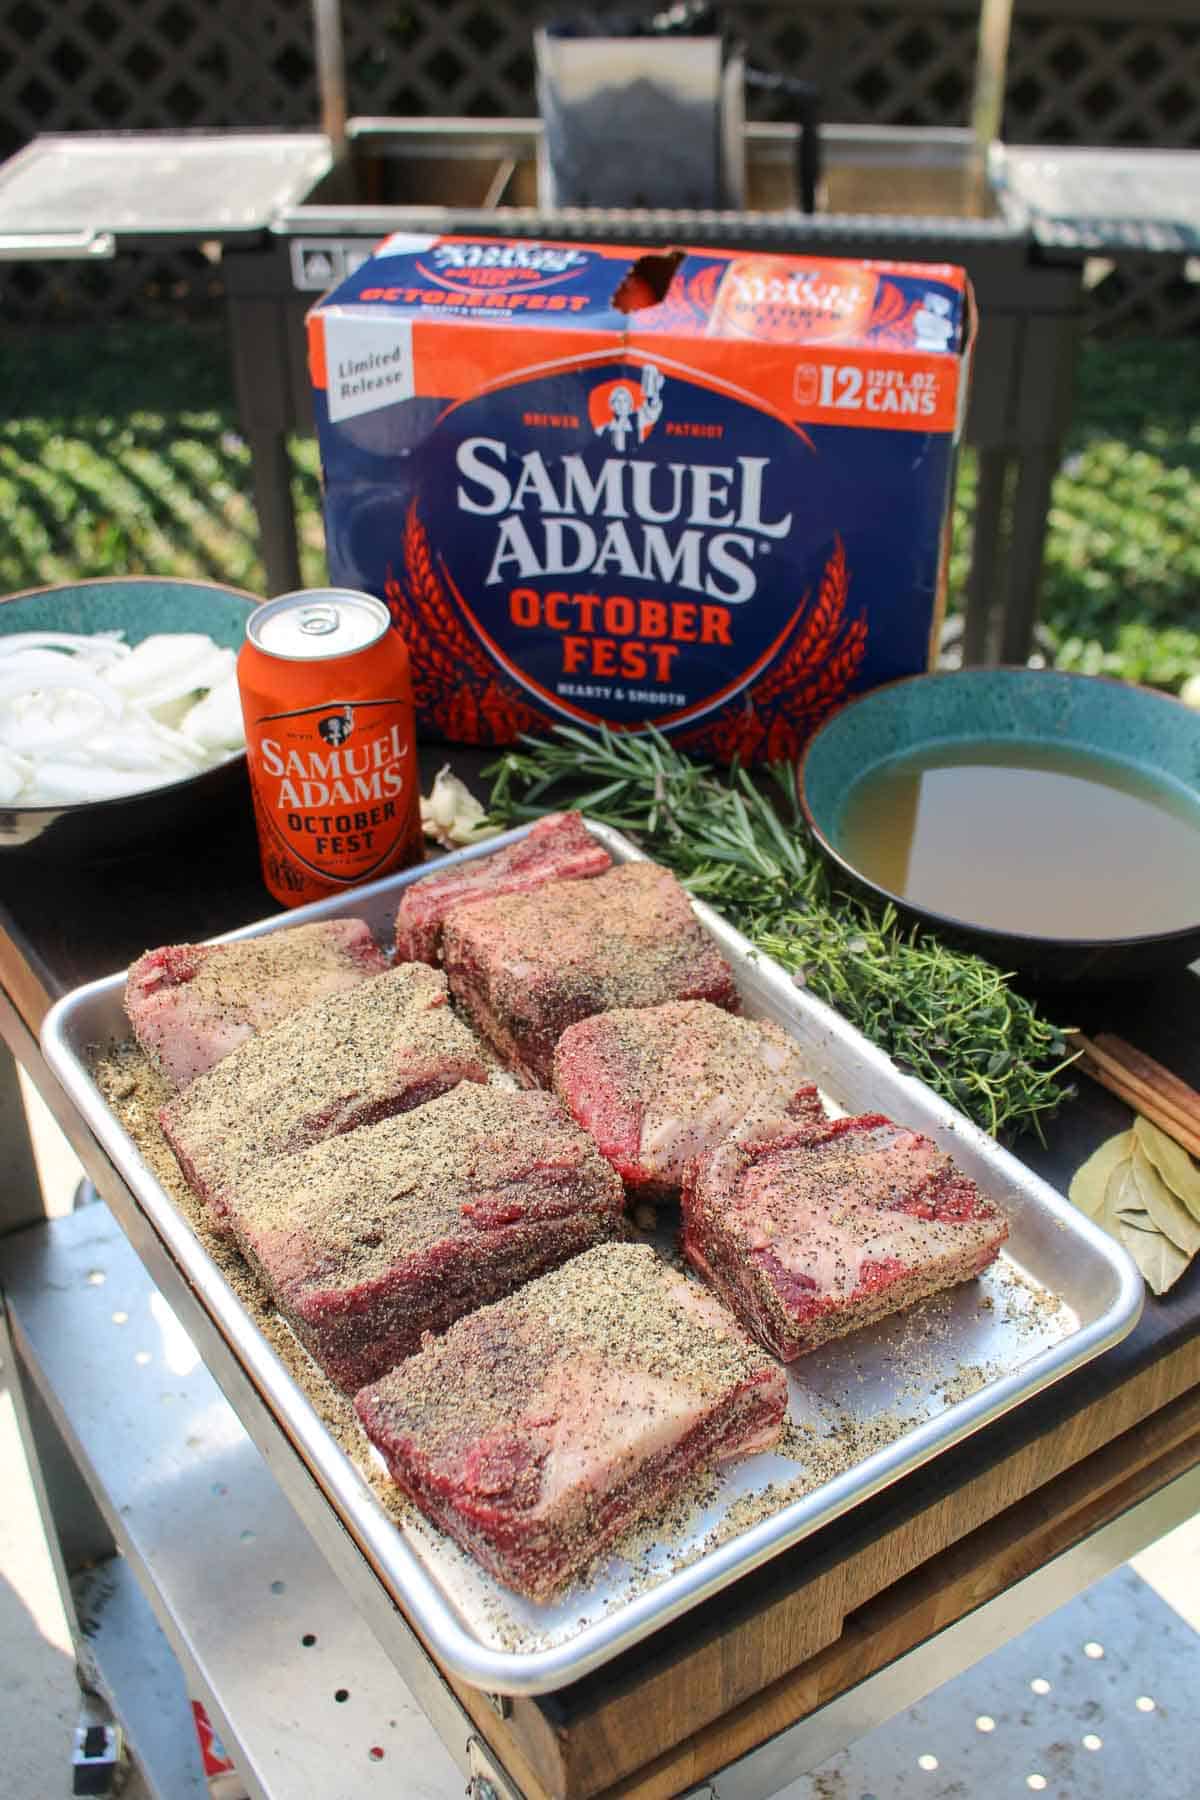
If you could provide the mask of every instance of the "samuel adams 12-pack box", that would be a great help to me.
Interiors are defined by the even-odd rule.
[[[655,725],[681,746],[720,760],[791,757],[825,714],[854,691],[927,667],[941,617],[954,457],[965,409],[972,313],[965,275],[955,267],[700,251],[651,254],[611,246],[394,235],[310,314],[310,360],[320,435],[330,579],[383,597],[411,652],[420,731],[452,741],[500,745],[561,722],[635,730]]]

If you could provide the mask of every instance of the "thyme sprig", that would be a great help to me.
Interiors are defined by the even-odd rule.
[[[896,1061],[993,1134],[1037,1131],[1070,1091],[1062,1076],[1069,1057],[1063,1033],[1012,987],[1009,977],[982,959],[905,928],[890,907],[879,914],[835,886],[824,863],[812,853],[788,768],[775,769],[779,803],[739,767],[723,773],[689,760],[657,732],[638,737],[560,727],[549,740],[526,740],[490,767],[492,818],[510,824],[567,803],[627,834],[680,878],[689,891],[713,903],[760,949],[791,971],[797,982],[833,1006]]]

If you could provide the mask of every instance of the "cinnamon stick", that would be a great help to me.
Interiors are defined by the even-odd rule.
[[[1112,1033],[1098,1033],[1094,1041],[1096,1048],[1117,1060],[1134,1076],[1152,1086],[1166,1098],[1171,1098],[1182,1118],[1190,1119],[1195,1128],[1200,1129],[1200,1094],[1184,1081],[1144,1052]]]
[[[1091,1077],[1178,1142],[1193,1155],[1200,1156],[1200,1095],[1161,1065],[1109,1033],[1093,1041],[1080,1033],[1076,1039],[1083,1051],[1079,1066]]]

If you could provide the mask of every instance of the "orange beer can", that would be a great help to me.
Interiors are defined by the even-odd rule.
[[[422,860],[413,698],[408,652],[383,602],[354,590],[333,588],[297,591],[261,605],[250,617],[237,668],[264,882],[281,904],[297,907]]]
[[[828,259],[789,262],[773,255],[750,255],[731,258],[720,283],[707,326],[708,336],[749,339],[762,343],[794,344],[859,340],[868,328],[881,277],[868,264]]]

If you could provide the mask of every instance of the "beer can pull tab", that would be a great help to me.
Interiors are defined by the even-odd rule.
[[[340,623],[337,609],[331,605],[320,605],[307,607],[301,614],[298,621],[299,630],[307,636],[324,636],[337,631]]]

